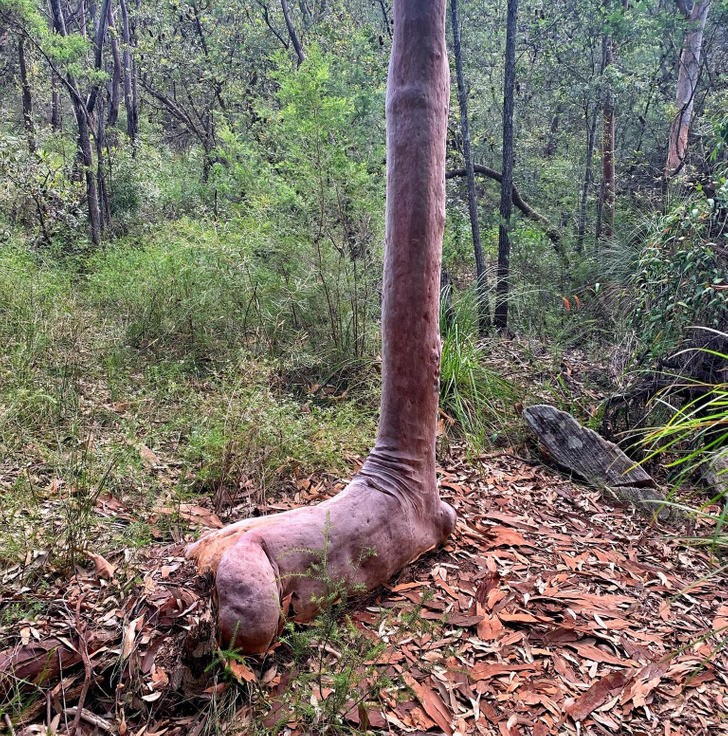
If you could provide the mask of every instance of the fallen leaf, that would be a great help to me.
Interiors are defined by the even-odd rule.
[[[627,676],[621,672],[618,671],[607,674],[595,683],[573,703],[566,708],[566,712],[576,721],[582,721],[596,709],[605,703],[617,692],[624,687],[628,680]]]
[[[447,736],[452,736],[453,732],[451,726],[451,716],[439,695],[431,688],[423,684],[418,683],[413,676],[406,672],[402,675],[404,681],[411,689],[423,707],[428,716],[432,718]]]
[[[117,567],[104,558],[102,555],[91,552],[86,552],[87,556],[94,562],[95,569],[99,577],[105,578],[111,580],[116,572]]]

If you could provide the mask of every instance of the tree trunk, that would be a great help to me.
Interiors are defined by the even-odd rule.
[[[101,227],[99,205],[95,174],[93,167],[93,157],[90,138],[90,117],[81,95],[75,79],[69,72],[66,76],[66,83],[69,93],[77,125],[78,137],[78,152],[82,165],[86,185],[87,205],[91,238],[94,245],[98,247],[101,241]],[[65,17],[59,0],[50,0],[50,4],[54,28],[59,35],[66,38],[67,32]]]
[[[510,229],[511,224],[514,157],[513,115],[514,111],[515,56],[518,4],[517,0],[508,0],[507,9],[505,68],[504,83],[503,132],[503,156],[501,189],[498,257],[495,314],[495,327],[501,333],[506,333],[508,328],[508,301],[509,283]]]
[[[73,105],[74,114],[76,119],[78,132],[78,147],[86,185],[87,206],[89,218],[90,233],[93,244],[98,247],[101,242],[101,222],[97,184],[94,169],[88,116],[82,103],[74,100]]]
[[[549,159],[553,157],[557,151],[559,139],[559,130],[561,122],[561,117],[564,107],[563,103],[559,103],[554,113],[550,126],[543,152],[544,157]]]
[[[457,0],[451,0],[451,13],[453,36],[453,49],[455,58],[459,108],[460,112],[468,195],[469,211],[476,268],[476,297],[478,312],[478,326],[479,334],[485,335],[491,327],[490,311],[488,295],[488,283],[480,235],[476,194],[467,105],[467,92],[464,79],[462,59],[460,24],[458,14]]]
[[[692,7],[688,15],[690,25],[685,37],[680,57],[675,103],[677,113],[672,123],[670,131],[667,157],[664,174],[667,179],[679,172],[683,167],[687,153],[689,132],[693,114],[694,97],[700,72],[700,64],[703,36],[711,0],[698,0]]]
[[[22,107],[23,119],[29,152],[32,154],[36,151],[36,143],[35,128],[33,118],[33,109],[31,89],[28,77],[27,70],[25,50],[25,37],[21,34],[18,39],[18,54],[20,77],[22,92]]]
[[[305,60],[305,55],[291,18],[290,15],[290,11],[287,0],[281,0],[281,4],[289,36],[297,56],[297,65],[300,66]]]
[[[616,198],[615,147],[615,111],[613,90],[609,78],[610,68],[614,63],[614,39],[609,35],[605,35],[603,39],[603,74],[605,78],[603,92],[602,115],[602,178],[600,192],[599,213],[597,219],[596,237],[598,241],[611,239],[613,234]]]
[[[126,0],[120,0],[120,6],[122,17],[122,30],[123,50],[122,55],[124,98],[127,126],[127,133],[131,141],[133,156],[136,152],[137,119],[136,95],[133,88],[134,71],[131,50],[131,29],[128,8]]]
[[[595,103],[590,120],[588,114],[588,102],[586,108],[587,138],[586,153],[584,173],[580,195],[577,228],[576,253],[583,253],[586,230],[587,209],[588,203],[589,191],[592,181],[592,170],[594,153],[596,142],[596,135],[598,115],[598,107]]]
[[[236,646],[246,653],[263,653],[275,637],[283,615],[304,621],[314,616],[330,585],[340,582],[348,589],[371,589],[428,550],[442,543],[454,529],[455,511],[438,497],[435,473],[435,446],[440,348],[439,327],[439,283],[445,211],[445,161],[449,75],[445,38],[445,0],[397,0],[394,9],[394,34],[387,91],[387,204],[382,316],[382,402],[377,442],[359,473],[341,493],[322,504],[268,517],[247,519],[205,536],[187,550],[203,569],[216,571],[220,635],[224,646]]]
[[[593,430],[583,427],[569,414],[549,405],[534,405],[525,409],[523,415],[529,427],[536,435],[548,459],[577,475],[593,487],[599,489],[620,502],[633,505],[647,514],[655,514],[663,520],[680,517],[664,505],[665,498],[655,482],[640,466],[635,464],[617,445],[604,439]]]
[[[111,207],[106,178],[106,167],[104,151],[106,146],[106,129],[102,106],[99,106],[96,122],[96,133],[95,137],[96,151],[96,169],[97,193],[99,206],[100,224],[102,232],[110,227],[111,221]]]
[[[58,88],[58,79],[55,73],[51,72],[51,108],[50,121],[52,132],[60,132],[62,127],[62,118],[60,94]]]
[[[122,72],[122,63],[117,30],[115,24],[112,10],[109,5],[109,11],[108,24],[113,65],[113,71],[111,79],[109,83],[109,107],[106,125],[110,127],[115,125],[118,118],[120,103],[120,93],[123,73]]]

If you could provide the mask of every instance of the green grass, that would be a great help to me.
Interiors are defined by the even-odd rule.
[[[0,337],[5,345],[0,360],[0,566],[24,565],[26,576],[39,576],[44,568],[62,570],[83,561],[87,549],[110,555],[125,547],[177,538],[189,525],[183,519],[154,511],[160,507],[175,509],[181,501],[204,505],[211,494],[221,515],[233,506],[262,504],[270,493],[294,492],[293,476],[348,474],[352,453],[364,452],[373,439],[376,411],[369,389],[312,397],[287,385],[284,376],[301,374],[297,366],[284,356],[260,357],[241,320],[248,290],[239,258],[243,245],[185,221],[153,236],[145,247],[125,242],[85,259],[72,260],[29,252],[21,242],[5,243],[0,250]],[[122,512],[103,517],[96,507],[109,496],[122,505]],[[331,364],[307,364],[306,373],[312,378],[335,373]],[[145,460],[143,447],[155,454],[157,462]]]
[[[456,322],[445,334],[442,345],[440,387],[440,407],[450,420],[454,420],[453,428],[462,433],[474,449],[482,449],[488,445],[505,439],[514,420],[513,408],[518,400],[518,392],[515,386],[485,365],[487,357],[482,348],[471,336],[463,333]]]

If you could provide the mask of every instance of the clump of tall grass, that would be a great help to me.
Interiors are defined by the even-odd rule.
[[[669,411],[669,419],[660,425],[649,429],[639,441],[639,445],[648,451],[645,461],[658,457],[667,457],[666,467],[674,472],[673,483],[677,488],[695,476],[711,479],[713,488],[706,502],[697,507],[684,509],[713,523],[710,537],[691,540],[696,543],[711,545],[715,550],[725,552],[728,547],[728,533],[725,528],[728,521],[728,353],[722,350],[702,347],[689,349],[683,352],[702,353],[725,365],[724,380],[712,382],[681,376],[676,377],[671,385],[655,397],[653,404]],[[704,328],[718,337],[728,345],[728,334]],[[687,394],[688,400],[682,399]]]
[[[468,334],[463,332],[458,324],[454,322],[443,335],[441,362],[440,387],[440,407],[457,431],[461,432],[474,448],[480,450],[489,444],[503,439],[514,421],[513,407],[519,398],[516,387],[496,372],[486,367],[484,349]]]

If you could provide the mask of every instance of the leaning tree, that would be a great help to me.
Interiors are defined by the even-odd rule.
[[[246,519],[210,533],[189,547],[188,554],[197,560],[201,570],[215,572],[219,607],[218,620],[221,643],[252,654],[264,652],[276,636],[283,615],[301,622],[315,616],[327,579],[341,581],[349,589],[373,589],[420,555],[443,542],[455,528],[455,511],[439,498],[434,467],[440,355],[439,320],[439,284],[445,209],[445,158],[449,92],[449,72],[445,41],[445,0],[395,0],[394,35],[389,70],[386,108],[387,130],[387,181],[386,236],[382,315],[383,362],[381,411],[377,440],[361,470],[340,494],[314,507],[302,508],[271,516]]]

